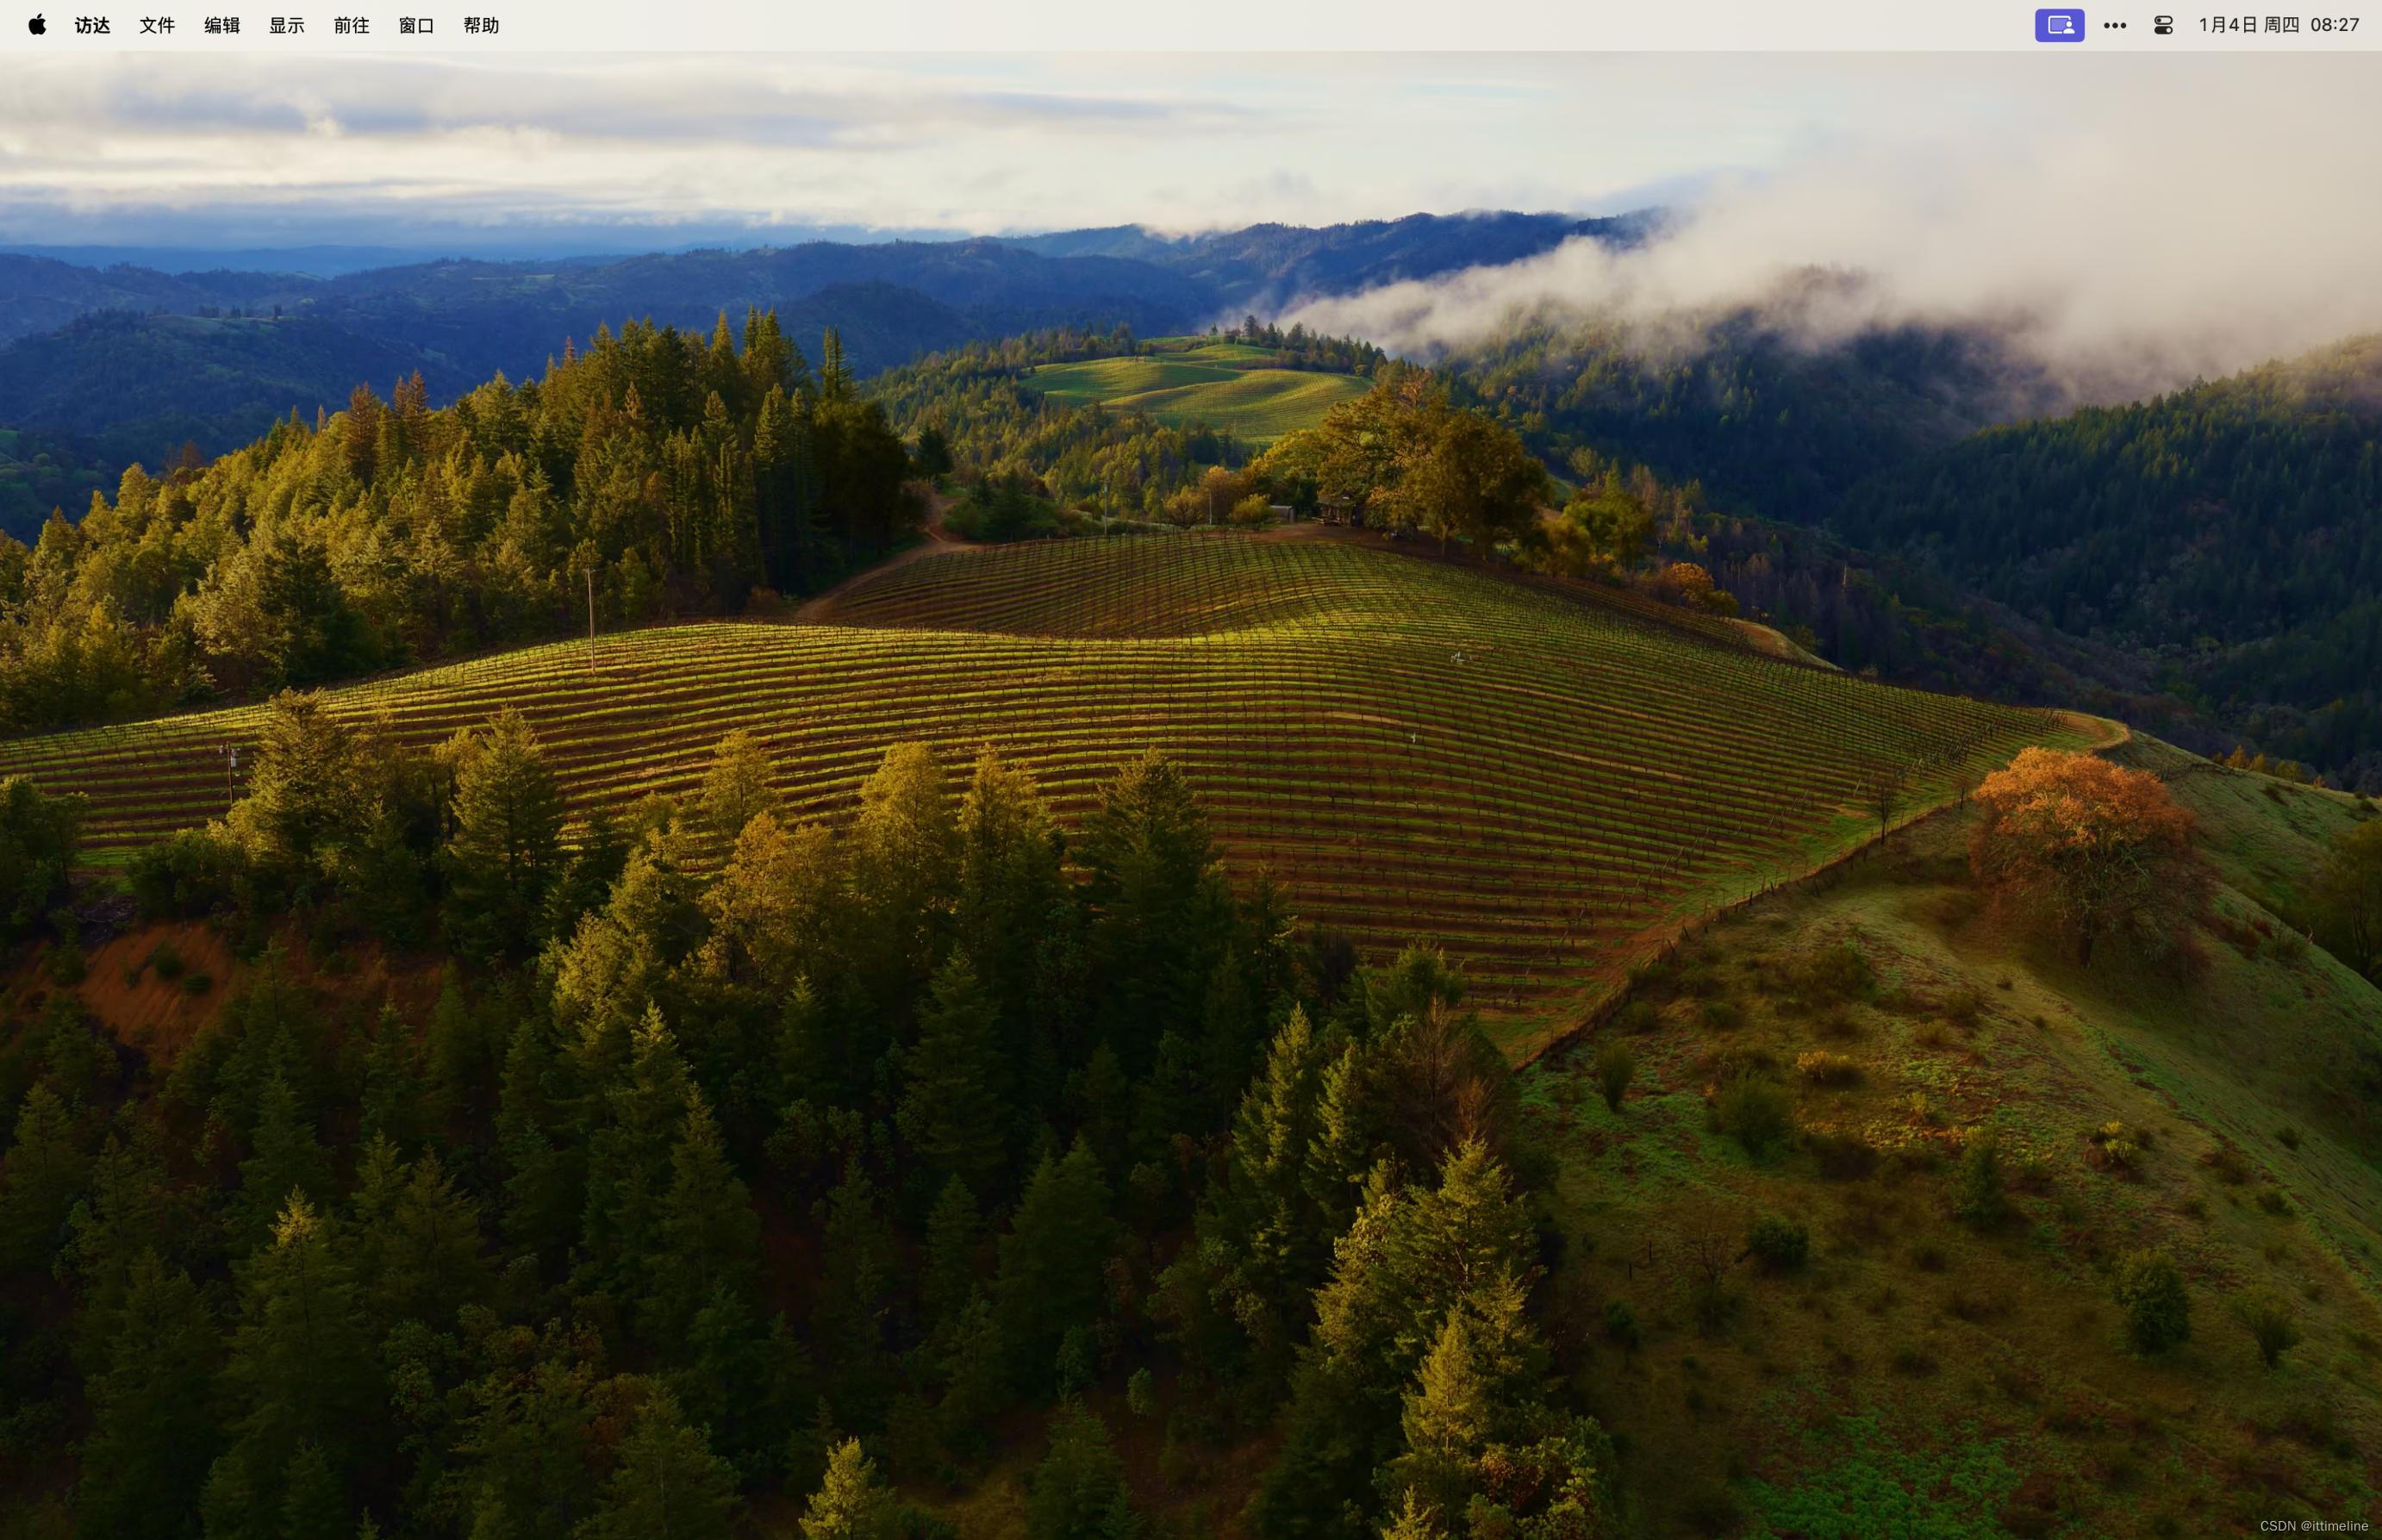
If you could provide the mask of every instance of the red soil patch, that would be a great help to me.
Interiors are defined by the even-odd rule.
[[[144,924],[99,946],[88,954],[84,979],[72,989],[86,1013],[119,1041],[145,1056],[160,1069],[166,1068],[203,1027],[215,1019],[248,968],[235,958],[222,937],[202,923]],[[7,992],[19,1015],[37,1010],[52,992],[44,967],[49,948],[45,945]],[[154,966],[154,955],[167,942],[183,965],[171,979]],[[191,979],[204,978],[207,987],[194,991]]]
[[[215,1021],[256,969],[235,955],[222,935],[203,921],[141,923],[89,953],[84,978],[72,991],[90,1017],[117,1041],[144,1056],[160,1072],[169,1069],[181,1052]],[[376,1003],[390,998],[410,1019],[425,1022],[438,993],[439,973],[435,960],[392,959],[377,945],[361,942],[341,949],[345,963],[338,971],[325,970],[308,955],[301,942],[285,938],[283,967],[288,977],[316,994]],[[55,991],[43,968],[48,949],[45,945],[6,988],[5,997],[17,1016],[37,1012]],[[169,978],[156,967],[158,953],[168,944],[182,965]],[[206,987],[194,990],[191,980],[203,976]]]

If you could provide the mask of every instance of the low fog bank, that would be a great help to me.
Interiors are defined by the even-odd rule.
[[[1533,260],[1286,306],[1279,317],[1423,357],[1459,351],[1531,322],[1559,326],[1588,317],[1616,325],[1649,354],[1693,348],[1714,317],[1751,311],[1785,337],[1818,348],[1871,329],[1906,325],[1986,332],[2071,401],[2116,401],[2287,357],[2382,326],[2382,107],[2329,59],[2192,60],[2240,67],[2102,80],[2076,60],[2077,91],[1980,129],[1976,119],[1811,145],[1774,173],[1715,181],[1642,245],[1618,249],[1580,238]]]

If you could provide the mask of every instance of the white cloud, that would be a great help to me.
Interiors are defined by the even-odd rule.
[[[1311,223],[1495,205],[1582,207],[1628,188],[1762,159],[1810,111],[1840,93],[1810,90],[1811,70],[1873,76],[1858,63],[1820,63],[1766,81],[1747,63],[1485,56],[1447,59],[1357,55],[853,57],[707,55],[289,60],[232,55],[195,72],[187,59],[129,54],[27,58],[0,96],[0,240],[107,239],[244,243],[292,222],[338,222],[349,239],[449,217],[468,227],[519,210],[519,223],[571,217],[767,224],[780,220],[992,233],[1139,222],[1175,230],[1273,220]],[[1689,71],[1716,82],[1708,97],[1684,89]]]
[[[1721,307],[1762,306],[1786,329],[1823,339],[1873,322],[1988,322],[2004,328],[2085,395],[2112,395],[2241,367],[2382,326],[2382,120],[2362,61],[2343,56],[2109,60],[2028,77],[1985,110],[1916,115],[1906,123],[1846,124],[1759,174],[1721,180],[1702,191],[1666,237],[1620,253],[1581,241],[1529,262],[1292,308],[1288,317],[1412,349],[1464,343],[1517,315],[1597,311],[1638,323],[1651,345],[1697,315]]]

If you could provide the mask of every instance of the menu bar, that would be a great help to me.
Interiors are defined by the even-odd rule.
[[[335,37],[366,39],[378,36],[433,39],[441,35],[442,18],[426,15],[382,16],[291,13],[250,16],[214,14],[199,17],[161,14],[121,17],[109,14],[78,14],[69,18],[71,35],[86,38],[135,37],[162,44],[194,32],[208,39],[303,38],[328,34]],[[493,14],[444,17],[445,36],[496,37],[501,35],[501,18]],[[55,25],[44,13],[35,12],[27,20],[27,36],[43,39]]]
[[[496,0],[505,8],[465,13],[83,11],[53,16],[29,0],[20,0],[22,26],[0,25],[0,47],[14,55],[39,49],[514,49],[583,51],[1062,53],[1256,49],[1268,52],[2024,52],[2076,58],[2116,54],[2364,51],[2377,46],[2359,1],[2325,12],[2221,14],[1995,3],[1911,6],[1905,0],[1833,0],[1823,6],[1780,6],[1774,0],[1696,0],[1659,6],[1630,0],[1480,0],[1456,7],[1437,0],[1207,0],[1197,7],[1118,6],[1113,0],[1029,0],[999,8],[975,0],[873,0],[870,5],[806,8],[767,0],[685,0],[666,6],[628,0]]]

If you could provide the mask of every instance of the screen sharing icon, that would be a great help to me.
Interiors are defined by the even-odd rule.
[[[2080,8],[2042,8],[2035,11],[2035,40],[2040,43],[2081,43],[2085,38],[2085,12]]]

